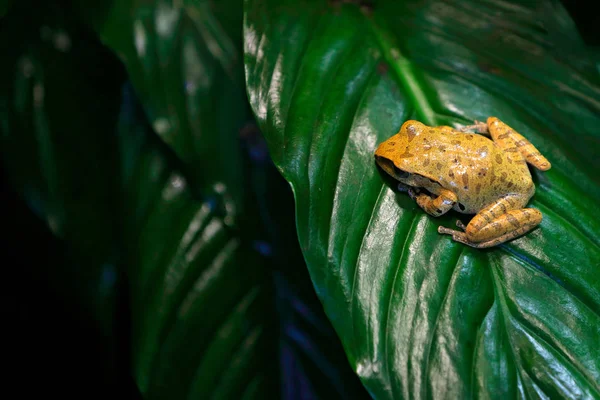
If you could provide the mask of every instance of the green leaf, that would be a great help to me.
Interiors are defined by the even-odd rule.
[[[0,0],[0,18],[4,16],[10,8],[11,6],[12,0]]]
[[[172,162],[163,154],[148,127],[144,128],[142,112],[137,109],[132,90],[126,90],[120,125],[121,153],[130,164],[125,168],[123,187],[126,214],[130,216],[126,226],[127,260],[131,277],[133,368],[137,383],[145,398],[241,398],[244,394],[252,397],[263,395],[274,385],[275,349],[275,322],[268,262],[251,248],[248,242],[224,223],[220,197],[211,197],[201,200],[193,195],[186,178],[171,166]]]
[[[294,208],[281,207],[284,192],[289,191],[289,187],[270,187],[275,180],[264,175],[268,158],[246,162],[241,152],[243,146],[248,154],[258,154],[257,135],[246,123],[251,115],[244,86],[242,56],[242,2],[229,0],[218,2],[203,1],[187,2],[162,1],[158,2],[126,1],[97,3],[100,9],[81,2],[81,9],[105,43],[121,57],[154,130],[173,150],[177,158],[183,162],[185,175],[193,192],[208,195],[207,185],[212,185],[217,195],[224,197],[223,208],[226,216],[223,220],[229,227],[239,228],[239,236],[253,240],[267,240],[271,251],[284,257],[275,256],[270,265],[286,270],[281,274],[275,272],[277,291],[275,299],[280,332],[278,339],[280,362],[285,390],[298,396],[338,398],[361,397],[364,391],[346,363],[340,346],[325,318],[317,302],[312,301],[313,292],[297,290],[308,279],[293,230],[287,225],[275,235],[265,238],[265,231],[273,231],[271,225],[292,213]],[[146,354],[137,359],[138,379],[144,388],[153,377],[148,377],[148,361],[157,346],[154,335],[170,316],[161,312],[150,312],[141,323],[138,337],[149,336],[147,347],[135,352]],[[175,244],[182,238],[176,237],[172,244],[160,242],[166,227],[174,226],[172,213],[184,212],[178,208],[148,223],[154,233],[137,246],[141,249],[164,248],[182,246],[176,256],[180,258],[190,244]],[[155,302],[165,301],[157,295],[168,287],[157,278],[161,271],[148,280],[155,280]],[[248,185],[249,175],[268,187],[258,193]],[[136,204],[145,204],[159,193],[138,195]],[[151,265],[165,262],[163,257],[159,261],[142,259],[148,269],[159,268]],[[293,250],[281,238],[290,234],[294,235]],[[281,211],[275,218],[258,219],[277,208]],[[222,237],[210,246],[222,246],[229,242]],[[140,170],[157,168],[148,160]],[[177,233],[190,223],[184,217]],[[162,130],[165,120],[172,129]],[[132,207],[137,215],[141,215],[140,207]],[[260,206],[256,204],[266,200],[269,204]],[[245,270],[247,266],[238,263],[238,268]],[[212,374],[206,375],[206,382],[210,382]],[[130,163],[130,157],[125,156],[124,163]],[[261,304],[269,311],[270,304]],[[173,263],[182,263],[175,257]]]
[[[7,20],[10,24],[2,40],[8,50],[3,64],[2,85],[2,155],[13,184],[72,253],[71,269],[48,271],[49,275],[77,294],[67,298],[104,324],[102,334],[114,341],[111,351],[122,350],[124,354],[113,355],[108,370],[129,368],[144,398],[266,398],[277,388],[277,328],[268,263],[238,231],[225,223],[227,198],[218,194],[202,197],[192,193],[185,177],[176,167],[179,163],[164,144],[158,141],[137,108],[133,94],[127,89],[117,136],[117,122],[123,77],[119,61],[74,20],[70,10],[48,3],[32,16],[27,4],[22,4],[20,13]],[[114,325],[116,289],[128,286],[127,298],[131,304],[131,337]],[[115,278],[126,274],[127,280],[116,285]]]
[[[600,333],[600,224],[593,214],[600,196],[600,179],[595,172],[600,141],[600,88],[596,66],[559,3],[550,2],[537,6],[492,2],[438,2],[418,3],[385,1],[359,6],[334,2],[246,0],[244,24],[246,82],[251,105],[265,135],[272,158],[295,192],[297,233],[317,294],[343,343],[350,363],[372,395],[378,398],[476,397],[481,398],[528,397],[594,398],[600,396],[600,354],[596,343]],[[523,237],[491,250],[475,250],[436,233],[439,225],[452,226],[458,215],[430,218],[376,168],[373,155],[377,145],[398,131],[404,121],[415,118],[429,125],[466,124],[492,116],[498,116],[526,137],[552,162],[552,169],[544,173],[532,171],[537,190],[531,205],[545,215],[540,227]],[[561,37],[576,38],[567,42],[553,39]]]
[[[17,312],[25,315],[24,325],[14,331],[28,349],[19,348],[22,360],[30,359],[29,352],[39,359],[55,360],[60,356],[66,362],[88,370],[82,381],[77,373],[69,376],[86,384],[100,385],[109,392],[123,382],[130,383],[125,359],[119,351],[120,342],[118,317],[119,288],[122,283],[115,239],[119,234],[120,215],[116,209],[117,141],[114,132],[123,72],[119,65],[108,60],[109,53],[101,47],[89,47],[89,33],[75,22],[71,13],[51,3],[39,4],[34,14],[28,2],[17,2],[2,22],[1,45],[4,50],[0,73],[0,151],[7,180],[37,218],[19,214],[17,209],[9,209],[13,217],[20,225],[19,231],[9,233],[18,238],[20,233],[28,238],[15,251],[31,253],[9,267],[35,278],[27,280],[20,279],[14,297],[20,305]],[[39,242],[41,229],[36,224],[45,224],[44,236],[54,234],[54,241]],[[42,370],[57,367],[42,361],[38,366]],[[50,371],[41,382],[54,379],[58,376]],[[29,323],[36,325],[35,334],[28,335]],[[74,346],[73,337],[86,344],[82,347]],[[90,369],[86,362],[97,364]],[[69,373],[69,366],[61,374]],[[87,360],[82,364],[78,357]]]
[[[276,301],[280,329],[279,348],[283,398],[288,399],[308,398],[325,399],[359,399],[370,398],[363,385],[348,364],[341,344],[324,312],[313,288],[300,248],[294,227],[294,203],[293,194],[287,182],[283,179],[270,160],[264,139],[254,124],[249,124],[243,135],[245,146],[253,163],[246,169],[250,172],[248,180],[252,186],[252,191],[255,195],[257,204],[255,208],[261,217],[266,233],[262,241],[272,260]]]
[[[118,235],[120,221],[115,216],[114,178],[118,173],[115,135],[105,135],[115,128],[121,81],[124,75],[118,65],[107,61],[108,52],[100,47],[92,49],[85,46],[90,37],[73,22],[73,16],[54,5],[46,4],[36,13],[31,13],[30,5],[24,2],[13,7],[11,15],[3,20],[2,45],[5,50],[0,77],[2,135],[0,139],[3,161],[12,183],[31,208],[46,222],[52,233],[69,244],[69,256],[75,263],[65,265],[65,270],[56,271],[55,283],[79,300],[100,321],[107,332],[111,332],[117,258],[114,237]]]
[[[213,1],[157,1],[128,0],[120,1],[97,2],[100,9],[90,7],[87,1],[77,2],[82,13],[97,31],[102,41],[122,59],[154,130],[174,151],[184,164],[184,168],[196,191],[221,193],[231,200],[227,204],[230,220],[242,213],[243,195],[239,183],[242,178],[241,156],[238,139],[240,131],[250,115],[244,85],[241,40],[242,18],[242,5],[241,0]]]
[[[276,253],[269,261],[248,250],[244,232],[234,232],[224,224],[217,197],[204,202],[192,202],[185,177],[166,168],[167,160],[152,144],[146,127],[139,123],[140,111],[131,109],[131,90],[126,90],[121,125],[123,160],[127,160],[123,182],[129,213],[133,220],[125,242],[130,245],[131,275],[137,278],[132,282],[134,363],[137,381],[148,398],[184,395],[191,372],[194,376],[188,398],[204,398],[210,394],[227,398],[239,398],[241,393],[230,390],[244,386],[248,365],[258,374],[246,388],[247,396],[276,396],[279,387],[294,398],[365,398],[364,388],[346,365],[341,346],[314,296],[314,292],[304,284],[307,278],[297,244],[272,241],[261,243]],[[259,210],[274,220],[274,236],[280,239],[290,234],[283,230],[289,226],[289,209],[283,195],[267,196],[260,192],[258,197],[265,202]],[[281,182],[266,174],[271,169],[262,164],[262,168],[247,168],[253,172],[252,182],[266,184],[266,193],[279,192],[286,195],[289,188],[280,186]],[[242,338],[258,349],[236,359],[235,347]],[[206,336],[212,334],[214,318],[229,318],[217,332],[218,341],[207,343]],[[240,291],[243,297],[232,307],[231,317],[223,316],[227,303],[240,297]],[[184,301],[197,296],[190,311],[183,313]],[[280,369],[281,386],[273,382],[274,365]],[[270,272],[265,276],[264,266],[286,270]],[[254,344],[256,330],[261,327],[260,343]],[[226,248],[239,241],[239,245],[234,252]],[[242,381],[234,386],[236,372]],[[220,266],[224,258],[229,261],[225,267]],[[214,281],[203,285],[207,276]],[[271,280],[275,283],[275,294],[271,289]],[[210,276],[214,269],[219,276]]]

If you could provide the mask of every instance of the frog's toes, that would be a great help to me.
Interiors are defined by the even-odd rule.
[[[461,233],[457,231],[452,229],[447,228],[443,226],[439,226],[438,229],[438,233],[443,234],[453,235],[456,233]]]
[[[463,230],[466,230],[466,227],[462,221],[458,220],[456,222],[456,226]]]
[[[473,130],[474,131],[478,133],[483,134],[489,133],[488,127],[487,123],[476,120],[474,120],[474,124],[472,125],[464,126],[458,129],[459,132],[465,132]]]
[[[414,200],[420,192],[418,189],[410,188],[406,191],[408,191],[408,196],[409,194],[410,198]]]
[[[476,132],[481,133],[488,133],[489,131],[487,123],[475,120],[474,128]]]
[[[439,227],[438,228],[438,233],[451,235],[453,240],[456,242],[462,243],[471,246],[474,244],[470,242],[467,237],[465,233],[460,231],[454,230],[441,226]]]

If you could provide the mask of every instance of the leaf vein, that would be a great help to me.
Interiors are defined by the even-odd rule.
[[[355,265],[355,269],[353,275],[353,280],[351,290],[351,321],[354,321],[355,299],[354,295],[356,287],[356,282],[358,274],[359,267],[360,255],[364,246],[364,243],[370,228],[373,222],[374,214],[378,211],[380,206],[380,202],[382,195],[385,191],[387,185],[382,184],[377,198],[374,206],[371,212],[370,218],[364,233],[361,241],[361,245],[359,251],[359,256],[356,261]],[[371,335],[367,335],[367,349],[371,349]],[[354,329],[353,329],[355,338],[357,333]],[[355,352],[358,353],[356,349],[355,348]],[[355,326],[353,323],[353,327]]]
[[[429,373],[431,362],[431,352],[435,338],[435,334],[438,328],[439,322],[441,318],[443,311],[445,305],[449,298],[449,289],[455,276],[457,270],[455,266],[453,274],[449,281],[445,291],[444,296],[442,301],[434,323],[429,342],[427,352],[425,358],[425,366],[424,373],[422,377],[424,381],[423,389],[423,399],[427,399],[427,387],[428,389],[427,381]],[[464,246],[459,253],[456,260],[453,264],[456,266],[462,256],[464,250]]]
[[[386,355],[385,368],[389,382],[390,370],[389,362],[390,356],[390,352],[388,351],[389,335],[390,330],[388,328],[392,306],[397,278],[400,270],[400,266],[407,252],[407,246],[409,246],[409,239],[412,235],[417,217],[417,213],[411,217],[411,224],[406,234],[402,248],[402,252],[399,258],[392,284],[390,292],[390,296],[388,302],[385,322],[381,325],[385,333],[385,349],[384,354]],[[391,384],[392,398],[400,398],[403,396],[396,396],[394,389],[396,385]]]

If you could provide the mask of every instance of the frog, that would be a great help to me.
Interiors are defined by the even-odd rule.
[[[543,217],[538,209],[525,207],[536,192],[528,164],[541,171],[548,171],[552,165],[531,142],[497,117],[489,116],[485,122],[475,120],[473,125],[454,128],[448,125],[428,126],[416,120],[408,120],[403,123],[398,133],[379,144],[375,152],[376,165],[398,182],[398,189],[405,192],[429,215],[438,217],[452,210],[462,214],[475,214],[467,225],[458,220],[456,224],[460,231],[442,226],[438,227],[438,233],[451,236],[452,240],[476,248],[487,248],[499,245],[526,234],[540,224]]]

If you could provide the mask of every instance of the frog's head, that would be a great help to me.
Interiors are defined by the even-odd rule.
[[[415,172],[415,168],[414,157],[418,155],[411,151],[412,147],[411,142],[424,131],[426,125],[414,120],[409,120],[404,123],[398,133],[380,144],[375,153],[376,162],[385,172],[399,181],[403,181],[408,178],[410,174]]]

